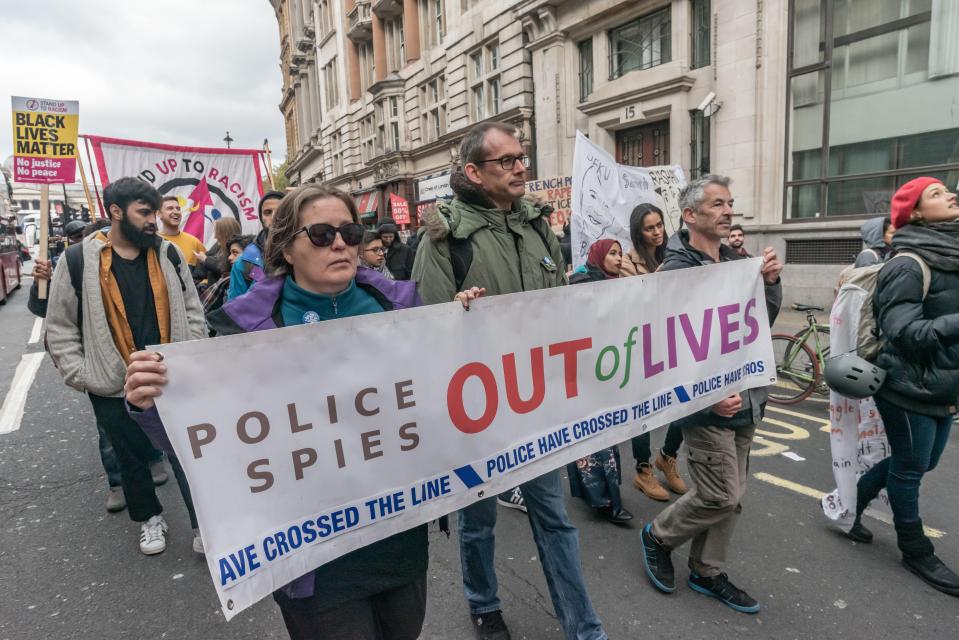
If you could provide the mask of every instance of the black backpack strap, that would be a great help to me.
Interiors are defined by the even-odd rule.
[[[82,324],[83,320],[82,303],[83,299],[82,292],[82,286],[84,265],[83,254],[83,247],[82,243],[78,243],[67,248],[64,254],[64,259],[66,260],[71,284],[74,290],[77,301],[77,320],[76,324],[82,335]]]
[[[451,264],[457,293],[462,292],[462,287],[472,263],[473,255],[473,250],[472,243],[470,238],[457,238],[449,235],[448,242]]]
[[[180,269],[181,261],[180,254],[176,248],[172,243],[167,243],[167,256],[174,268],[181,285],[181,290],[185,293],[186,288]]]

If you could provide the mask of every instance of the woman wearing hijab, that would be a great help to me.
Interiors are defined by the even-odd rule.
[[[614,524],[624,524],[632,519],[633,515],[623,507],[620,490],[621,478],[621,468],[618,446],[603,449],[567,465],[572,495],[583,499],[602,517]],[[576,272],[570,279],[570,284],[596,282],[619,277],[623,255],[620,243],[613,239],[600,239],[590,247],[584,271]]]
[[[904,256],[888,260],[879,273],[873,303],[882,344],[876,364],[887,371],[885,382],[874,397],[888,437],[891,455],[864,474],[857,484],[856,522],[848,536],[862,543],[872,542],[872,533],[861,524],[861,514],[883,487],[887,490],[903,565],[933,588],[959,597],[959,577],[935,555],[933,545],[925,533],[919,511],[919,488],[924,474],[935,469],[947,444],[959,400],[959,205],[956,197],[936,178],[922,177],[907,182],[895,193],[891,205],[891,222],[896,231],[892,239],[892,249],[917,255],[928,268],[927,274],[920,263]]]

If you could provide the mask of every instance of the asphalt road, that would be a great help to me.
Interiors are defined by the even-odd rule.
[[[815,397],[796,407],[771,407],[753,450],[751,477],[727,570],[733,580],[762,602],[763,612],[754,616],[741,615],[684,587],[685,548],[674,553],[679,589],[668,597],[653,590],[642,571],[638,532],[662,507],[636,492],[627,479],[623,489],[626,505],[636,516],[631,527],[617,527],[597,519],[581,501],[568,499],[569,511],[580,532],[582,556],[593,601],[611,638],[842,638],[953,637],[959,625],[959,601],[929,589],[900,566],[891,525],[868,518],[877,540],[871,545],[857,545],[838,535],[822,517],[815,494],[832,489],[828,434],[823,432],[828,405]],[[65,386],[46,355],[28,389],[23,417],[15,431],[0,434],[0,640],[96,638],[100,640],[144,638],[262,639],[287,637],[275,605],[267,598],[228,623],[222,618],[205,563],[190,549],[191,537],[186,514],[173,481],[158,489],[172,530],[167,551],[149,558],[137,551],[138,526],[123,514],[105,512],[106,484],[98,459],[94,421],[88,399]],[[497,536],[497,563],[504,614],[516,639],[562,639],[526,518],[520,511],[500,509]],[[473,637],[461,588],[454,517],[453,538],[432,531],[428,614],[422,638],[456,639]],[[924,483],[922,507],[927,525],[942,535],[935,540],[941,558],[959,568],[959,525],[955,489],[959,482],[957,438],[954,434],[940,466]],[[11,384],[25,354],[42,352],[42,342],[28,344],[35,321],[25,307],[28,281],[0,311],[0,398],[11,401]],[[623,449],[623,462],[631,460],[628,446]],[[786,328],[796,318],[783,318]]]

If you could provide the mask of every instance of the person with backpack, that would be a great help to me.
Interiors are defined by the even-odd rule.
[[[126,509],[126,501],[123,491],[119,463],[111,443],[102,425],[97,420],[98,448],[108,487],[106,510],[111,513],[117,513]],[[28,308],[33,314],[45,319],[49,297],[40,300],[38,284],[41,280],[50,281],[59,256],[52,256],[50,260],[36,260],[33,268],[32,275],[34,281],[29,293]],[[160,486],[168,482],[168,474],[164,467],[162,452],[153,448],[149,455],[149,464],[152,478],[155,486]],[[86,237],[99,230],[110,226],[109,220],[99,219],[86,225],[80,221],[69,222],[66,227],[79,223],[81,230],[80,237],[76,239],[76,234],[68,234],[69,247],[80,242]],[[77,259],[72,266],[71,279],[78,301],[81,295],[81,262]],[[78,256],[71,252],[71,257]]]
[[[253,243],[245,249],[240,259],[234,262],[230,272],[230,285],[226,299],[231,300],[245,293],[256,283],[265,277],[263,257],[269,231],[275,213],[284,197],[283,193],[276,191],[268,191],[262,196],[258,205],[258,214],[262,229],[257,235]]]
[[[877,366],[886,372],[884,383],[873,395],[889,441],[891,455],[865,473],[857,483],[856,521],[851,532],[861,542],[871,542],[872,534],[861,523],[862,512],[883,487],[887,490],[903,565],[933,588],[959,597],[959,577],[935,555],[934,546],[925,533],[919,511],[919,488],[924,475],[936,467],[947,444],[959,400],[959,207],[956,196],[937,178],[923,177],[906,182],[895,194],[891,203],[891,224],[896,230],[891,247],[899,254],[879,269],[872,304],[879,335]]]
[[[895,230],[889,217],[881,216],[866,221],[860,228],[864,249],[858,254],[853,266],[859,268],[881,263],[886,261],[892,254],[891,240]]]
[[[420,242],[413,268],[413,279],[418,283],[423,299],[428,305],[452,301],[457,294],[473,287],[484,288],[487,296],[558,287],[566,284],[565,268],[560,246],[542,206],[524,198],[527,160],[515,126],[499,122],[485,122],[472,127],[459,145],[460,164],[451,175],[450,184],[455,196],[450,202],[439,202],[424,213],[423,220],[427,230]],[[521,485],[531,526],[558,620],[569,640],[602,640],[607,637],[591,602],[583,574],[577,530],[567,515],[559,468]],[[494,561],[497,496],[487,497],[459,511],[459,536],[464,590],[476,635],[481,640],[507,640],[511,637],[502,615]]]
[[[148,345],[203,338],[206,334],[206,326],[195,287],[190,278],[190,270],[176,246],[158,237],[156,217],[161,198],[159,192],[145,182],[128,176],[108,184],[103,193],[104,204],[112,224],[108,233],[97,232],[65,251],[53,274],[46,317],[48,351],[66,384],[89,395],[98,423],[105,429],[119,462],[122,486],[131,520],[141,523],[139,543],[141,552],[149,556],[166,549],[167,527],[149,468],[153,446],[138,425],[129,418],[124,404],[123,391],[126,366],[132,354]],[[203,550],[186,478],[175,456],[168,457],[189,513],[194,532],[193,549],[201,554]]]
[[[218,335],[231,335],[415,307],[421,304],[414,282],[389,280],[373,270],[358,268],[358,253],[364,234],[353,199],[348,194],[328,187],[309,184],[290,191],[277,210],[264,256],[268,275],[240,299],[228,302],[208,319]],[[330,638],[365,640],[414,640],[419,636],[425,615],[428,559],[428,532],[425,523],[358,549],[325,564],[273,592],[291,640],[315,640]],[[160,447],[173,450],[153,402],[166,380],[157,352],[141,351],[133,354],[127,374],[126,393],[132,416]]]

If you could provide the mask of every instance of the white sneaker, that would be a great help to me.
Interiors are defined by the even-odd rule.
[[[192,546],[194,552],[200,554],[204,554],[205,552],[201,535],[199,529],[193,529],[193,533],[194,535],[193,539]]]
[[[141,529],[139,542],[141,552],[146,555],[153,555],[158,554],[164,551],[166,547],[166,536],[168,527],[161,514],[152,517],[146,522],[142,524]]]
[[[497,503],[505,507],[520,510],[525,513],[529,513],[520,487],[516,487],[497,496]]]

